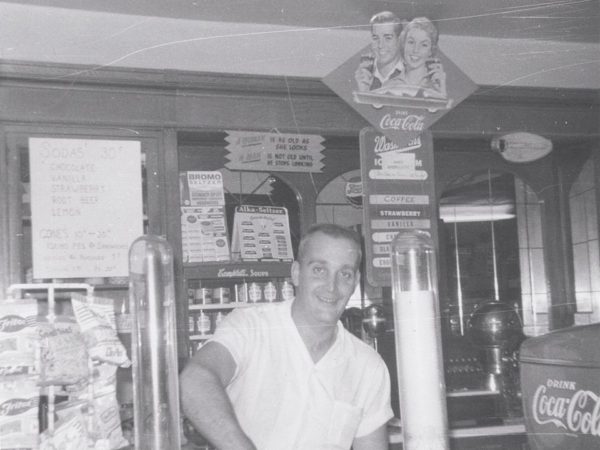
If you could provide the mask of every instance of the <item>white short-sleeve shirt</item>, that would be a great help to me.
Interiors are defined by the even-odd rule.
[[[228,349],[236,363],[236,370],[227,391],[242,428],[260,450],[303,449],[349,449],[354,438],[367,435],[388,421],[393,415],[390,403],[390,383],[388,370],[380,355],[369,346],[351,334],[339,323],[335,343],[315,365],[291,318],[291,301],[235,310],[220,325],[212,340],[220,343]]]

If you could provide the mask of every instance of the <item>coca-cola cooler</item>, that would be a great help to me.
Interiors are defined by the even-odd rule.
[[[520,348],[520,372],[526,430],[530,447],[534,450],[579,450],[600,449],[600,324],[573,327],[553,332],[546,335],[525,340]]]

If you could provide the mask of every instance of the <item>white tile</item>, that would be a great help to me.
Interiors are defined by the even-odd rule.
[[[595,180],[594,181],[595,175],[594,162],[592,158],[589,158],[586,162],[582,168],[579,175],[577,179],[577,183],[582,192],[589,190],[594,188]]]
[[[576,299],[577,311],[579,313],[589,313],[593,311],[592,302],[592,293],[588,291],[580,291],[575,294]]]
[[[543,243],[542,239],[543,233],[542,225],[541,208],[540,204],[529,204],[528,207],[528,231],[530,246],[539,248],[543,247]]]
[[[519,250],[520,273],[521,285],[521,290],[522,294],[530,294],[532,290],[531,287],[532,285],[530,277],[530,267],[529,252],[527,248]]]
[[[537,325],[540,326],[547,326],[549,323],[549,315],[545,313],[539,313],[536,315],[537,321]]]
[[[597,202],[596,193],[594,189],[587,191],[584,195],[585,215],[586,223],[587,239],[598,239],[598,225],[597,206]]]
[[[592,240],[588,243],[589,259],[589,268],[591,291],[600,291],[600,259],[599,240]]]
[[[598,314],[600,318],[600,292],[592,292],[591,295],[591,310],[592,310],[594,314]]]
[[[528,235],[527,230],[527,222],[526,209],[525,205],[521,204],[516,204],[517,223],[517,227],[519,247],[524,248],[528,247],[529,243]]]
[[[535,306],[534,312],[538,315],[543,314],[547,314],[549,310],[549,306],[550,300],[549,295],[545,294],[534,294],[533,299]]]
[[[576,313],[574,316],[574,325],[586,325],[591,323],[591,314],[589,313]]]
[[[545,270],[544,255],[543,249],[532,249],[530,253],[530,257],[532,258],[531,267],[533,271],[532,282],[534,293],[546,293],[548,288],[547,287],[547,283]]]
[[[590,281],[589,260],[588,245],[585,243],[581,243],[573,246],[573,264],[575,283],[575,292],[588,292],[592,290]]]
[[[587,235],[585,227],[586,222],[584,201],[583,196],[579,195],[571,198],[569,202],[570,212],[569,210],[570,215],[571,235],[573,243],[579,243],[587,241]]]

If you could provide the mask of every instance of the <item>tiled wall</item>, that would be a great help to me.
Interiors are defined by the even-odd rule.
[[[589,159],[584,166],[575,182],[571,188],[569,198],[574,265],[575,287],[575,294],[577,309],[575,324],[585,324],[595,322],[600,322],[600,265],[597,206],[595,179],[595,166],[594,159]]]
[[[515,191],[517,214],[522,301],[524,331],[527,336],[536,336],[548,332],[548,306],[550,302],[550,291],[545,271],[544,252],[542,239],[541,206],[536,194],[524,183],[516,177],[515,182]]]

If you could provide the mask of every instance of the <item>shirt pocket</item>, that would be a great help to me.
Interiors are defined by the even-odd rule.
[[[362,409],[346,402],[334,401],[332,411],[327,437],[329,448],[342,449],[346,450],[350,449],[360,422],[362,417]]]

